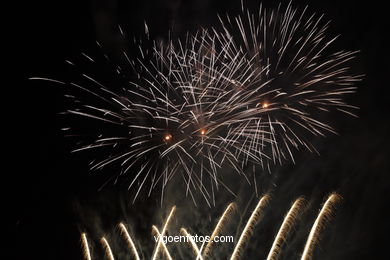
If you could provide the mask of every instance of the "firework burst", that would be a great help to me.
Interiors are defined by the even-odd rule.
[[[124,176],[128,183],[128,187],[134,189],[136,199],[144,186],[149,193],[161,183],[162,193],[169,181],[179,174],[184,180],[186,193],[193,197],[193,190],[198,190],[209,205],[215,204],[214,193],[221,185],[230,190],[223,181],[228,168],[242,176],[250,184],[245,169],[250,164],[269,170],[271,164],[280,164],[285,160],[294,160],[293,151],[301,148],[316,151],[310,141],[311,137],[335,132],[331,125],[322,121],[323,115],[333,110],[353,115],[351,111],[354,107],[345,103],[342,97],[355,91],[353,84],[361,78],[350,74],[348,64],[357,52],[329,52],[328,48],[336,38],[329,38],[326,34],[328,23],[322,22],[322,17],[306,15],[306,9],[300,12],[289,6],[284,9],[268,10],[261,7],[256,14],[243,9],[241,16],[220,18],[220,29],[202,30],[181,40],[170,41],[166,44],[154,42],[153,47],[145,49],[139,44],[139,57],[131,58],[124,50],[123,54],[127,64],[128,72],[120,66],[116,66],[116,73],[123,78],[126,73],[134,76],[118,91],[114,91],[96,77],[82,72],[82,83],[69,83],[89,96],[84,100],[71,96],[77,106],[67,113],[99,121],[110,126],[108,131],[101,133],[91,142],[76,149],[75,151],[98,149],[105,151],[105,156],[94,160],[91,164],[91,170],[99,170],[113,164],[120,169],[117,177]],[[83,54],[91,63],[96,61],[92,58]]]
[[[347,104],[343,101],[344,95],[355,92],[354,83],[360,80],[360,76],[351,76],[347,64],[357,52],[326,51],[337,38],[330,38],[325,34],[329,24],[322,22],[323,17],[310,16],[306,14],[306,8],[301,12],[295,10],[289,5],[283,12],[280,7],[276,10],[268,10],[261,7],[257,15],[243,9],[243,16],[220,18],[224,33],[217,35],[222,42],[233,41],[231,53],[239,53],[251,64],[249,68],[251,77],[240,86],[244,92],[252,94],[253,99],[249,99],[246,113],[251,113],[244,122],[245,126],[240,134],[249,137],[248,148],[263,152],[274,163],[282,163],[282,159],[294,159],[292,149],[303,147],[311,151],[315,151],[309,140],[309,135],[322,136],[329,132],[336,133],[331,125],[322,122],[323,114],[335,110],[354,115],[350,110],[357,108]]]

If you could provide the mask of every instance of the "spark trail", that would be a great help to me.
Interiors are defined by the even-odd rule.
[[[279,254],[280,254],[283,243],[285,243],[288,236],[296,222],[299,215],[303,209],[305,205],[305,200],[302,198],[298,198],[293,204],[287,214],[284,218],[283,222],[274,240],[271,248],[269,253],[267,257],[267,260],[274,260],[278,259]]]
[[[231,213],[233,212],[236,206],[235,203],[230,203],[225,210],[222,215],[219,219],[216,226],[215,227],[213,232],[210,237],[210,241],[207,244],[203,252],[203,256],[207,256],[214,243],[213,240],[220,232]]]
[[[259,201],[256,207],[252,213],[245,226],[236,245],[232,254],[230,258],[230,260],[234,260],[238,259],[243,249],[244,244],[248,242],[248,240],[250,237],[254,227],[259,220],[270,198],[269,195],[265,194]]]
[[[152,257],[152,260],[155,260],[157,257],[159,250],[160,252],[161,247],[163,247],[166,245],[163,243],[162,236],[164,236],[167,230],[167,228],[172,217],[177,207],[173,206],[166,220],[162,230],[160,234],[159,232],[157,244]],[[168,250],[165,251],[168,252]],[[158,229],[157,230],[158,232]]]
[[[166,245],[164,244],[166,243],[162,243],[161,242],[160,247],[163,251],[168,259],[171,260],[172,260],[172,258]],[[158,229],[154,224],[152,227],[152,231],[155,236],[160,237],[162,236]]]
[[[181,228],[180,231],[182,234],[188,238],[188,241],[193,249],[194,252],[196,256],[196,260],[199,260],[197,259],[203,260],[202,254],[201,253],[202,249],[199,249],[196,243],[193,239],[191,235],[185,228]]]
[[[336,204],[340,202],[341,198],[338,194],[332,193],[328,198],[321,209],[311,229],[306,243],[304,249],[301,260],[308,260],[312,259],[313,254],[315,247],[319,240],[321,233],[325,228],[326,225],[330,220],[334,212]]]
[[[301,259],[306,260],[311,259],[314,250],[319,241],[320,233],[326,228],[326,224],[334,213],[335,205],[342,199],[338,194],[332,193],[327,199],[319,213],[308,236],[304,251]],[[292,230],[306,206],[306,201],[302,198],[297,198],[294,202],[285,216],[271,247],[268,255],[267,260],[273,260],[278,259],[283,245],[286,241],[287,237],[292,233]],[[246,224],[240,235],[239,239],[229,259],[238,259],[243,256],[243,252],[245,244],[249,243],[256,224],[259,221],[270,198],[267,193],[259,201],[248,219]],[[155,240],[156,244],[153,253],[152,259],[157,259],[158,253],[163,253],[166,258],[172,260],[173,258],[166,245],[163,241],[162,237],[166,232],[175,211],[175,207],[173,207],[170,212],[165,221],[161,233],[155,225],[152,226],[152,234],[160,239]],[[195,252],[195,259],[207,259],[211,257],[204,254],[203,245],[199,248],[189,232],[183,227],[178,231],[186,236],[193,252]],[[220,217],[214,230],[219,230],[229,217],[234,209],[235,205],[231,202]],[[91,255],[84,248],[89,248],[85,233],[81,233],[81,237],[84,259],[91,260]],[[103,237],[101,240],[106,255],[110,260],[114,259],[111,249],[106,239]],[[128,234],[123,222],[118,225],[122,235],[127,241],[127,235],[124,234],[125,229]],[[131,254],[137,259],[138,254],[135,248],[131,250]]]
[[[130,236],[130,235],[127,230],[126,226],[122,223],[120,223],[119,226],[120,231],[128,245],[129,248],[132,254],[136,260],[140,260],[140,258],[134,243]]]
[[[115,260],[115,259],[110,246],[106,238],[104,237],[101,238],[101,243],[104,249],[105,249],[105,253],[106,257],[110,260]]]
[[[84,258],[86,260],[91,260],[91,256],[88,242],[87,238],[86,233],[82,233],[81,236],[82,245]]]

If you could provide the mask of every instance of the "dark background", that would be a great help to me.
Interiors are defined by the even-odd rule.
[[[64,124],[58,113],[66,109],[63,97],[64,90],[45,82],[28,81],[29,77],[37,76],[59,78],[66,76],[64,60],[92,49],[97,39],[114,52],[125,44],[119,35],[117,25],[121,25],[129,35],[139,36],[143,31],[145,20],[148,24],[154,39],[165,38],[169,29],[173,36],[216,24],[216,14],[228,12],[234,14],[239,11],[239,1],[182,1],[178,0],[144,1],[32,1],[17,6],[12,16],[12,33],[7,41],[13,46],[6,50],[13,57],[7,67],[13,78],[10,84],[2,86],[11,90],[11,96],[4,97],[11,103],[5,113],[11,112],[11,126],[12,137],[4,136],[13,143],[6,152],[10,155],[11,168],[2,172],[6,176],[3,184],[7,208],[12,217],[5,225],[11,230],[13,247],[1,253],[10,256],[4,259],[82,259],[79,241],[80,231],[93,224],[84,222],[93,219],[87,211],[100,212],[102,220],[111,216],[119,216],[125,210],[136,226],[145,226],[144,219],[151,219],[152,207],[159,206],[152,198],[139,202],[140,212],[136,212],[122,197],[122,192],[111,186],[99,192],[104,177],[90,175],[84,157],[70,154],[71,146],[59,130]],[[297,158],[297,163],[275,173],[280,192],[276,191],[275,197],[285,198],[289,203],[300,194],[317,198],[313,201],[314,213],[327,193],[336,190],[345,198],[328,233],[323,238],[315,259],[389,259],[388,242],[389,223],[388,216],[389,155],[388,78],[388,19],[385,6],[378,1],[349,1],[293,1],[293,6],[301,8],[308,4],[310,12],[325,13],[325,20],[332,20],[329,32],[333,35],[342,34],[336,44],[339,49],[362,50],[353,64],[353,72],[365,74],[364,80],[360,83],[358,91],[349,102],[360,107],[358,119],[341,117],[334,119],[340,136],[331,136],[318,143],[321,157],[305,154]],[[253,10],[257,5],[257,1],[247,1],[246,6]],[[264,1],[265,7],[277,7],[273,1]],[[113,224],[101,221],[103,226]]]

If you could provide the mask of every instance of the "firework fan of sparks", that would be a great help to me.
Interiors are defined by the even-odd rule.
[[[285,160],[294,160],[293,151],[301,148],[316,151],[310,142],[311,137],[336,132],[329,124],[321,121],[322,115],[334,109],[351,115],[354,108],[343,101],[345,94],[353,93],[355,89],[353,85],[361,77],[350,75],[348,63],[356,53],[341,51],[328,54],[328,47],[336,38],[328,38],[326,34],[328,23],[322,22],[322,17],[306,15],[306,9],[300,12],[289,6],[284,9],[270,10],[260,7],[258,14],[243,10],[241,16],[220,18],[220,29],[202,30],[181,40],[171,41],[167,44],[154,43],[152,48],[145,50],[139,42],[139,57],[132,59],[125,51],[123,54],[128,64],[129,71],[138,77],[126,83],[121,91],[113,91],[95,77],[86,73],[82,73],[83,83],[69,83],[90,96],[86,101],[75,98],[77,108],[66,111],[72,114],[101,121],[110,125],[110,129],[120,129],[124,131],[119,135],[114,131],[102,134],[90,143],[80,147],[76,151],[108,148],[108,156],[93,161],[90,167],[94,170],[117,164],[120,174],[126,177],[129,187],[135,189],[134,201],[144,186],[150,193],[160,183],[163,191],[172,176],[179,175],[184,179],[186,194],[193,196],[193,190],[199,191],[209,205],[214,204],[214,192],[220,185],[230,190],[223,181],[224,173],[221,169],[232,169],[249,182],[244,169],[250,164],[269,170],[271,164],[280,164]],[[120,76],[125,73],[125,69],[118,66],[117,71]],[[84,54],[93,63],[92,58]]]
[[[157,226],[152,225],[152,233],[154,237],[155,245],[151,259],[153,260],[162,258],[173,259],[172,254],[178,252],[171,249],[183,242],[189,245],[193,254],[190,258],[200,260],[213,258],[217,255],[212,253],[214,247],[224,247],[223,243],[217,243],[213,242],[215,237],[227,234],[224,227],[231,217],[236,208],[236,203],[230,203],[225,210],[217,222],[212,233],[209,237],[210,240],[196,241],[186,228],[180,227],[180,234],[188,239],[184,239],[176,243],[168,243],[163,237],[169,235],[173,236],[172,230],[168,233],[168,227],[175,215],[176,207],[172,207],[160,231]],[[300,197],[293,202],[290,208],[285,215],[275,237],[266,259],[271,260],[280,259],[283,251],[295,228],[307,207],[306,199]],[[305,245],[301,256],[301,260],[307,260],[312,259],[315,249],[324,230],[329,223],[333,216],[336,208],[342,198],[336,193],[331,193],[327,198],[316,218],[307,237]],[[250,215],[238,239],[234,242],[234,247],[229,259],[233,260],[242,259],[244,255],[244,250],[254,234],[255,226],[261,221],[271,198],[268,194],[261,197],[253,211]],[[138,251],[134,241],[125,224],[121,222],[118,227],[123,238],[126,243],[132,259],[143,259],[147,258],[142,251]],[[88,242],[86,233],[81,233],[81,242],[85,260],[91,260],[90,246]],[[105,253],[106,257],[111,260],[115,259],[108,240],[103,236],[100,241]],[[184,259],[182,254],[179,259]],[[126,257],[130,254],[126,253]],[[187,255],[185,259],[189,258]]]

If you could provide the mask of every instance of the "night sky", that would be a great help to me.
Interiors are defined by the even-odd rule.
[[[11,248],[1,252],[10,256],[5,259],[82,259],[80,244],[80,231],[87,231],[97,236],[112,229],[117,222],[124,219],[131,220],[134,232],[139,236],[150,236],[150,229],[174,202],[168,198],[167,204],[161,207],[157,197],[142,198],[133,205],[124,186],[110,184],[101,190],[101,186],[107,178],[104,172],[91,174],[88,168],[88,155],[69,153],[74,146],[59,130],[68,123],[60,113],[68,107],[63,97],[67,89],[47,82],[27,80],[36,76],[62,79],[68,76],[64,60],[79,57],[81,52],[92,53],[97,39],[114,56],[127,45],[117,30],[119,23],[129,36],[141,36],[146,20],[153,39],[166,39],[170,29],[173,37],[217,24],[217,13],[238,14],[240,1],[205,0],[197,1],[165,0],[153,1],[97,1],[29,1],[14,12],[11,39],[12,61],[9,65],[13,80],[2,87],[11,89],[12,95],[7,97],[7,115],[11,110],[12,145],[6,152],[10,155],[11,168],[3,169],[7,205],[11,220],[4,225],[11,230]],[[356,74],[365,74],[363,82],[358,83],[358,92],[348,98],[348,102],[359,107],[358,118],[337,115],[332,119],[339,134],[314,141],[321,155],[303,152],[296,155],[296,164],[286,164],[260,180],[265,190],[272,188],[274,213],[270,213],[255,233],[256,238],[248,250],[247,259],[263,259],[266,253],[255,248],[268,248],[276,227],[294,199],[303,194],[310,202],[309,212],[300,225],[306,233],[323,199],[332,191],[338,191],[344,199],[316,251],[315,259],[389,259],[389,222],[387,213],[389,197],[389,157],[388,77],[389,73],[388,50],[388,17],[385,6],[378,1],[295,1],[292,5],[301,9],[309,4],[309,13],[325,13],[325,20],[331,20],[329,35],[341,35],[334,45],[339,50],[361,50],[353,64],[351,71]],[[197,208],[182,194],[177,196],[188,202],[188,213],[207,218],[206,224],[200,224],[199,230],[210,230],[209,218],[215,219],[232,198],[224,195],[225,191],[220,190],[219,207],[209,209],[201,203]],[[283,259],[297,259],[302,246],[300,241],[292,241]],[[245,1],[248,8],[257,12],[258,1]],[[191,223],[191,217],[180,213],[189,226],[195,227],[198,223]],[[275,1],[262,1],[266,7],[277,8]],[[252,192],[243,191],[241,201],[251,198]],[[153,242],[148,237],[141,242]]]

